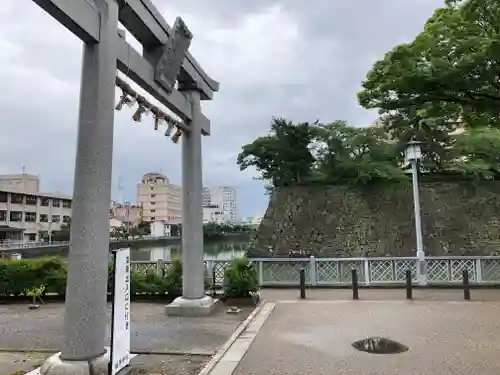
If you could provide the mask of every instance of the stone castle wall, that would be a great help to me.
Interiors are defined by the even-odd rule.
[[[348,257],[365,256],[411,256],[415,254],[415,235],[412,184],[403,186],[378,186],[360,189],[348,186],[320,187],[303,187],[281,188],[274,193],[254,242],[256,249],[273,248],[279,255],[286,255],[291,251],[305,251],[320,256]],[[500,251],[500,182],[485,181],[476,184],[469,182],[447,182],[421,183],[420,190],[422,210],[422,221],[425,251],[430,255],[491,255]]]

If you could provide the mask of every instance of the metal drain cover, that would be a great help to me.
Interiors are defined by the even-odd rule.
[[[393,340],[387,338],[379,337],[371,337],[363,340],[357,341],[351,344],[357,350],[369,353],[376,354],[396,354],[408,351],[410,349],[402,344]]]

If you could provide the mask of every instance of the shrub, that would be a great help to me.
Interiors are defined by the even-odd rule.
[[[55,258],[41,258],[39,259],[5,260],[0,260],[0,296],[4,297],[13,296],[26,296],[28,291],[44,286],[44,293],[56,294],[61,296],[65,295],[67,272],[66,264],[61,259]],[[174,259],[171,266],[168,268],[164,277],[157,274],[156,271],[144,272],[139,272],[131,271],[130,290],[131,295],[163,295],[167,294],[171,297],[179,296],[182,292],[182,265],[179,259]],[[110,293],[113,285],[113,266],[111,263],[108,268],[108,293]]]
[[[66,271],[65,266],[61,259],[57,258],[41,258],[39,259],[11,260],[0,261],[0,295],[6,296],[11,295],[17,296],[26,294],[25,290],[29,290],[45,286],[44,293],[53,293],[64,294],[66,281]]]
[[[171,296],[180,296],[182,293],[182,281],[183,269],[181,260],[177,257],[172,259],[171,265],[167,269],[165,275],[165,279],[167,287],[167,293]]]
[[[250,297],[259,290],[259,284],[256,270],[252,263],[246,258],[236,258],[226,268],[224,274],[224,294],[226,298],[237,298]]]

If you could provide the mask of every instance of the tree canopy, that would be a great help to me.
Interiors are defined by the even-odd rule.
[[[261,179],[268,181],[273,186],[287,186],[301,184],[321,183],[332,184],[348,183],[363,184],[376,181],[401,181],[406,179],[406,175],[399,166],[399,154],[397,144],[389,140],[383,129],[350,127],[345,121],[336,121],[330,124],[310,123],[293,124],[290,120],[279,118],[272,120],[269,135],[258,138],[251,143],[244,146],[242,151],[238,156],[237,162],[241,170],[254,166],[261,174]]]
[[[423,32],[410,43],[397,46],[381,60],[376,62],[363,83],[363,90],[358,95],[361,104],[366,108],[378,108],[381,114],[391,115],[395,111],[426,107],[433,111],[433,117],[444,117],[457,123],[459,120],[471,126],[486,126],[499,121],[500,113],[500,3],[496,0],[448,0],[445,7],[437,9],[433,15],[427,22]]]

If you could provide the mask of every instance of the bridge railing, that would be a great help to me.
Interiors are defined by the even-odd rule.
[[[32,248],[47,248],[61,246],[65,246],[69,245],[69,241],[8,241],[0,242],[0,250],[10,250]],[[174,236],[137,236],[133,238],[129,237],[126,239],[122,239],[110,238],[110,242],[135,241],[154,240],[158,240],[172,238],[178,238]]]
[[[306,285],[337,286],[351,284],[351,272],[354,267],[357,271],[359,283],[364,285],[405,284],[406,270],[411,269],[414,283],[417,283],[417,259],[413,257],[354,258],[265,258],[251,259],[257,270],[261,286],[293,286],[299,284],[299,275],[301,267],[306,269]],[[500,284],[500,256],[490,256],[474,257],[430,257],[426,259],[428,285],[451,284],[458,284],[462,282],[462,271],[467,269],[471,284]],[[205,262],[206,277],[211,278],[215,270],[215,283],[221,285],[223,281],[224,269],[231,261],[209,260]],[[132,268],[139,272],[154,271],[160,273],[171,265],[168,261],[148,262],[142,261],[140,262],[132,262]]]

